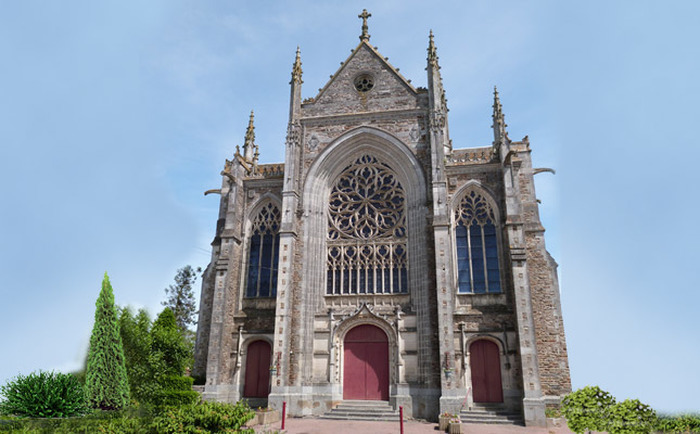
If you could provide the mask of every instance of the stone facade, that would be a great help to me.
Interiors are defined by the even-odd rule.
[[[299,50],[293,65],[285,164],[259,164],[252,112],[243,148],[223,167],[221,188],[209,192],[221,194],[220,212],[209,266],[203,280],[193,374],[205,378],[204,399],[235,402],[246,394],[245,383],[253,378],[269,380],[269,405],[279,409],[284,400],[291,415],[321,415],[346,398],[343,388],[349,363],[344,347],[346,333],[361,325],[372,325],[386,335],[388,373],[377,381],[388,383],[389,402],[413,417],[435,419],[440,412],[456,412],[484,400],[485,382],[501,397],[487,399],[524,414],[527,425],[545,425],[544,406],[554,404],[571,389],[555,262],[545,248],[535,192],[529,140],[511,141],[508,137],[497,91],[494,95],[494,142],[488,147],[455,150],[449,137],[447,109],[432,32],[429,39],[427,66],[428,88],[415,88],[369,43],[366,22],[358,45],[316,97],[301,101],[302,70]],[[269,366],[250,366],[248,345],[263,340],[270,345]],[[472,359],[470,348],[480,340],[497,349],[496,358],[484,367]],[[349,235],[334,239],[334,217]],[[471,223],[458,223],[459,212],[476,216]],[[393,232],[380,232],[383,224]],[[365,181],[373,187],[354,185]]]

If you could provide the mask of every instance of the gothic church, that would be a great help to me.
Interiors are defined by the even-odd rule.
[[[533,176],[544,169],[533,169],[529,139],[509,140],[498,92],[494,92],[492,145],[466,149],[454,146],[449,134],[448,113],[434,38],[431,31],[427,51],[427,88],[415,87],[371,45],[365,10],[360,42],[316,96],[302,100],[302,70],[299,49],[292,67],[290,105],[284,164],[259,164],[252,113],[242,149],[225,162],[221,188],[206,192],[220,194],[220,209],[210,262],[203,280],[193,374],[205,379],[204,399],[222,401],[261,400],[278,409],[286,402],[289,415],[322,415],[347,400],[383,401],[395,409],[402,405],[407,416],[434,420],[442,412],[456,413],[490,404],[520,415],[527,425],[544,425],[546,406],[555,406],[571,388],[555,261],[546,250]]]

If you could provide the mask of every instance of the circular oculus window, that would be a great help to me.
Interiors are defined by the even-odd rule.
[[[374,79],[371,75],[367,74],[361,74],[355,78],[354,82],[354,86],[357,91],[362,93],[370,91],[374,86]]]

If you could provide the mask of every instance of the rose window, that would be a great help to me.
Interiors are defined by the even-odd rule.
[[[407,291],[407,262],[405,208],[405,194],[391,167],[369,155],[364,155],[345,169],[335,182],[329,198],[328,265],[327,293],[332,295],[372,293],[403,293]]]

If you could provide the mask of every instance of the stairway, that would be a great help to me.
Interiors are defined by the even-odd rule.
[[[266,408],[268,405],[268,399],[266,398],[256,398],[246,397],[248,398],[243,398],[248,404],[250,408],[254,410],[260,408]]]
[[[478,404],[474,404],[472,408],[468,410],[464,409],[460,413],[461,422],[465,423],[496,424],[505,424],[524,425],[523,417],[520,413],[507,409],[501,404],[489,404],[482,403]]]
[[[351,400],[345,400],[319,418],[324,419],[351,420],[388,421],[399,421],[399,412],[389,405],[388,401]]]

